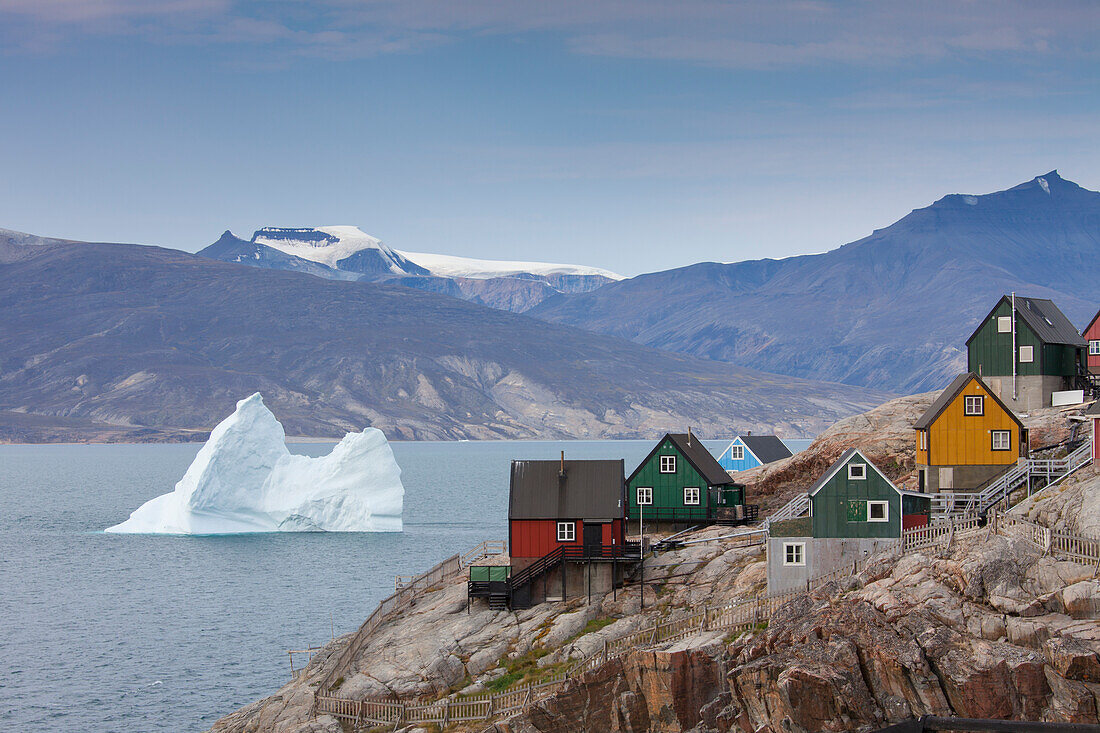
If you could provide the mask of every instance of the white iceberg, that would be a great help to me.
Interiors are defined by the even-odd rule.
[[[173,491],[150,500],[133,512],[128,520],[105,530],[110,533],[223,534],[286,531],[402,531],[403,488],[400,478],[401,470],[382,431],[372,428],[346,435],[330,454],[315,458],[291,454],[286,447],[284,429],[257,393],[239,402],[234,413],[215,427],[207,441]]]

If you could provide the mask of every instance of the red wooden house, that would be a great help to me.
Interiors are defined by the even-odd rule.
[[[1100,310],[1097,313],[1081,333],[1088,346],[1086,356],[1087,369],[1090,374],[1100,374]]]
[[[584,548],[598,555],[604,547],[622,547],[624,537],[625,507],[624,461],[620,460],[567,460],[563,458],[559,461],[514,460],[511,465],[509,512],[509,544],[513,574],[560,547]]]

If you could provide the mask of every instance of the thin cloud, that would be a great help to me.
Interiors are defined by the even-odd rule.
[[[341,59],[409,52],[474,36],[542,33],[558,38],[569,51],[584,55],[661,60],[750,69],[812,66],[819,63],[862,65],[984,54],[1096,54],[1094,29],[1100,25],[1100,4],[1089,0],[1039,4],[1026,0],[928,0],[920,3],[898,0],[829,3],[810,0],[685,0],[674,4],[656,0],[511,0],[312,0],[250,3],[231,0],[0,0],[0,21],[10,49],[88,35],[121,34],[142,37],[152,42],[235,43],[254,48],[279,45],[283,54]]]

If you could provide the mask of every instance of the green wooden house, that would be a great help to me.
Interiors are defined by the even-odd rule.
[[[850,449],[824,474],[814,483],[809,492],[811,502],[812,536],[818,538],[900,538],[902,530],[927,525],[929,521],[931,496],[900,490],[869,460],[857,449]]]
[[[993,391],[1013,410],[1024,411],[1050,406],[1055,393],[1081,388],[1081,378],[1086,370],[1085,341],[1065,315],[1051,300],[1016,296],[1003,296],[966,341],[968,353],[968,371],[978,374]]]
[[[758,507],[745,504],[745,486],[734,482],[702,442],[689,432],[685,434],[666,434],[627,479],[628,506],[627,511],[628,523],[642,521],[647,528],[672,528],[697,524],[736,524],[755,520]]]
[[[890,546],[900,538],[903,531],[929,525],[931,513],[931,495],[899,490],[859,449],[849,449],[809,489],[809,515],[770,523],[768,543],[768,593],[775,594],[805,587],[807,581]]]

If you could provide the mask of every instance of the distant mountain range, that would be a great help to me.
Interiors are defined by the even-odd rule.
[[[965,340],[1000,295],[1011,292],[1052,299],[1080,328],[1100,306],[1100,193],[1084,189],[1052,172],[1007,190],[987,195],[949,195],[860,240],[824,254],[730,264],[702,263],[612,283],[586,294],[557,294],[529,310],[529,316],[629,339],[653,347],[796,376],[909,393],[942,387],[965,366]]]
[[[387,282],[343,281],[296,272],[250,267],[157,247],[73,242],[3,232],[0,241],[0,441],[149,440],[200,436],[233,410],[235,401],[258,390],[291,435],[334,436],[372,424],[394,439],[482,438],[653,437],[664,431],[692,426],[701,437],[720,436],[743,430],[776,431],[786,437],[812,435],[840,417],[865,410],[888,397],[883,392],[785,377],[667,352]],[[332,251],[334,264],[364,269],[406,268],[407,255],[380,256]],[[259,257],[289,256],[292,270],[301,262],[330,267],[264,243]],[[274,240],[270,230],[261,230],[255,244]]]
[[[1050,173],[1004,191],[986,195],[949,195],[862,239],[825,254],[730,264],[703,263],[623,280],[613,273],[581,266],[488,261],[396,250],[353,227],[262,228],[246,241],[228,233],[197,255],[137,245],[93,244],[0,231],[0,440],[159,439],[199,434],[231,410],[236,398],[260,390],[292,433],[327,436],[373,424],[397,438],[647,437],[690,424],[706,437],[752,429],[792,437],[812,434],[833,420],[877,404],[888,395],[938,389],[965,366],[964,340],[1000,294],[1011,292],[1053,299],[1078,326],[1094,315],[1100,297],[1100,195]]]
[[[200,256],[257,267],[302,272],[331,279],[392,283],[443,294],[513,312],[523,312],[555,294],[587,292],[623,278],[615,273],[591,267],[543,263],[483,260],[436,254],[407,252],[392,249],[378,239],[349,225],[312,228],[286,228],[266,227],[256,231],[250,240],[244,240],[226,231],[219,240],[199,252]]]

